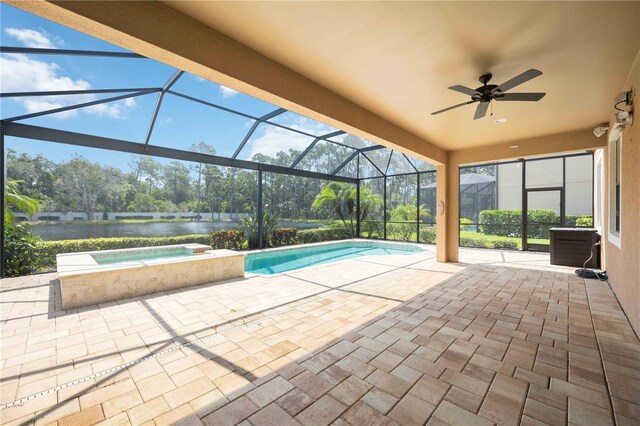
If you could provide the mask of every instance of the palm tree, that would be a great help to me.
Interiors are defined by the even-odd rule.
[[[8,180],[5,189],[6,201],[4,211],[5,223],[11,223],[15,222],[16,217],[11,208],[30,216],[38,211],[40,204],[39,200],[23,195],[18,192],[18,184],[22,181],[14,180]]]
[[[312,205],[313,209],[320,209],[328,205],[331,210],[331,214],[335,214],[342,222],[344,226],[350,230],[353,236],[355,233],[354,219],[356,219],[356,209],[357,187],[350,184],[339,182],[331,182],[322,188],[316,196]],[[379,194],[375,194],[368,188],[361,188],[360,195],[360,221],[364,220],[369,214],[373,210],[382,204],[382,198]]]

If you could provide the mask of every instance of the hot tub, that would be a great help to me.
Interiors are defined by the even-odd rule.
[[[62,306],[65,310],[119,300],[147,294],[235,278],[244,277],[244,254],[230,250],[211,250],[210,246],[199,244],[186,244],[166,246],[61,254],[57,254],[57,269],[61,292]]]

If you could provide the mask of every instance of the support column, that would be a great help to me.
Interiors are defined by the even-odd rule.
[[[459,168],[457,165],[437,166],[436,177],[437,186],[436,199],[436,260],[439,262],[458,262],[459,236]]]

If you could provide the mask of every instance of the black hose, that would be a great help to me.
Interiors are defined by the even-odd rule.
[[[582,278],[587,279],[597,279],[605,282],[608,278],[606,271],[599,272],[594,269],[587,269],[586,266],[592,259],[594,254],[594,248],[602,243],[597,242],[592,245],[590,257],[583,263],[583,268],[575,271],[576,275]]]

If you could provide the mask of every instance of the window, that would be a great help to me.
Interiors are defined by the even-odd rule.
[[[615,144],[615,164],[616,168],[615,173],[615,231],[619,233],[620,231],[620,196],[621,198],[620,190],[621,174],[620,165],[621,153],[620,148],[621,142],[619,137]]]
[[[620,136],[609,141],[609,220],[608,231],[609,241],[618,247],[621,247],[621,230],[622,226],[621,213],[621,189],[622,183],[621,164],[622,140]]]
[[[595,178],[594,187],[594,200],[595,204],[594,211],[594,226],[602,235],[603,225],[602,217],[603,207],[604,181],[603,176],[603,154],[602,150],[597,150],[594,155],[595,165],[595,170],[594,174]]]

